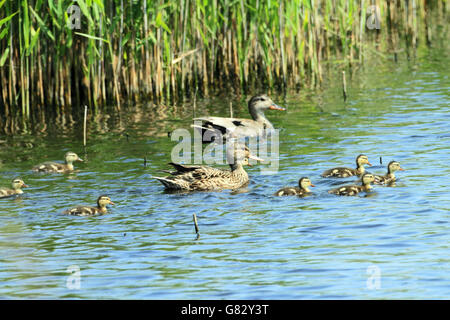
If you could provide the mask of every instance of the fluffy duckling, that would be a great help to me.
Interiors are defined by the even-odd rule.
[[[65,164],[58,163],[54,162],[45,162],[41,164],[37,165],[32,168],[32,171],[36,172],[59,173],[63,173],[70,172],[74,170],[73,162],[76,161],[83,161],[76,153],[68,151],[65,155]]]
[[[340,178],[354,176],[361,176],[365,171],[364,164],[369,164],[367,165],[371,166],[370,162],[368,161],[368,157],[365,155],[361,154],[357,156],[356,161],[356,169],[349,168],[343,167],[338,167],[327,170],[320,175],[323,177],[338,177]]]
[[[16,178],[12,180],[12,189],[2,187],[1,189],[0,187],[0,198],[3,198],[15,195],[22,194],[23,194],[23,191],[20,189],[25,188],[29,186],[25,184],[23,180],[19,178]]]
[[[311,187],[315,187],[315,185],[311,183],[310,179],[306,177],[302,177],[299,181],[299,186],[297,187],[286,187],[279,190],[273,195],[278,196],[287,196],[291,195],[304,196],[311,192],[309,188],[311,185]]]
[[[63,214],[73,215],[84,216],[89,216],[108,213],[107,212],[107,208],[105,207],[109,204],[114,205],[114,204],[108,196],[104,195],[101,195],[97,200],[97,207],[85,206],[77,206],[70,209],[64,211]]]
[[[170,163],[176,170],[175,172],[169,172],[172,176],[164,177],[152,177],[163,184],[167,190],[200,191],[207,191],[229,189],[237,189],[242,187],[250,181],[247,173],[243,167],[245,165],[249,165],[249,159],[260,161],[264,160],[250,154],[248,147],[241,147],[227,149],[227,157],[231,170],[223,170],[206,166],[196,165],[192,166],[188,166],[180,164]]]
[[[399,162],[395,161],[391,161],[388,165],[388,169],[387,174],[383,176],[377,175],[374,176],[375,178],[374,184],[390,184],[394,182],[396,178],[394,173],[397,171],[403,171],[406,169],[401,168]]]
[[[328,193],[343,196],[352,196],[356,195],[361,192],[365,192],[370,191],[373,187],[369,184],[373,182],[374,182],[375,178],[373,174],[368,173],[364,173],[361,179],[362,183],[362,185],[354,185],[342,186],[328,191]]]

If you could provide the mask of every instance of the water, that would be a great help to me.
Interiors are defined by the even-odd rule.
[[[30,187],[22,197],[0,200],[0,298],[242,299],[363,299],[437,299],[450,297],[449,254],[449,213],[450,135],[448,54],[430,50],[420,54],[415,61],[396,63],[384,61],[356,72],[349,82],[349,102],[343,103],[339,81],[331,82],[323,92],[289,93],[285,99],[272,95],[276,102],[288,108],[287,112],[268,112],[268,116],[280,131],[280,169],[275,175],[261,175],[258,166],[247,169],[251,179],[250,185],[239,194],[230,191],[184,194],[166,194],[159,183],[149,178],[167,167],[174,144],[167,136],[167,131],[191,125],[192,107],[160,107],[156,112],[149,108],[130,110],[119,119],[114,115],[90,121],[90,133],[85,153],[82,144],[82,127],[71,119],[58,119],[54,122],[39,123],[23,135],[0,136],[1,185],[8,185],[13,176],[21,176]],[[399,172],[396,187],[376,187],[370,196],[339,197],[326,193],[340,181],[321,178],[320,173],[335,165],[352,166],[358,153],[365,153],[374,166],[368,171],[384,174],[388,161],[397,160],[407,171]],[[75,164],[78,171],[69,175],[35,174],[29,171],[34,164],[49,160],[60,160],[68,149],[76,152],[87,161]],[[63,210],[79,204],[94,204],[99,194],[108,194],[116,204],[107,215],[96,217],[69,217],[60,214]],[[316,186],[313,196],[301,199],[293,197],[277,198],[271,195],[282,186],[295,185],[301,176],[308,176]],[[226,96],[199,102],[197,114],[227,115],[228,103]],[[68,270],[72,265],[80,269],[80,288],[74,290]],[[235,102],[234,113],[247,118],[246,105]],[[201,237],[196,240],[192,218],[193,213],[197,213]]]

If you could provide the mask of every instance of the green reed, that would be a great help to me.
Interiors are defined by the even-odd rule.
[[[0,75],[1,81],[0,106],[6,115],[19,112],[28,117],[32,111],[79,108],[86,104],[95,107],[113,103],[120,111],[121,105],[144,100],[173,101],[198,91],[203,97],[219,90],[249,91],[253,88],[276,88],[281,89],[320,85],[324,79],[324,62],[333,60],[348,64],[362,63],[369,53],[378,51],[381,56],[397,51],[403,46],[414,49],[422,38],[429,44],[445,29],[448,6],[447,1],[405,0],[216,0],[153,0],[149,1],[125,0],[19,0],[0,0]],[[370,5],[377,7],[381,18],[379,30],[367,29]],[[80,29],[69,28],[71,12],[66,11],[74,3],[80,10]]]

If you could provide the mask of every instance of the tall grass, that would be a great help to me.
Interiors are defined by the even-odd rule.
[[[255,87],[295,88],[319,85],[323,79],[323,61],[331,59],[340,60],[350,64],[362,63],[372,43],[384,43],[395,53],[403,38],[408,48],[414,48],[421,39],[431,44],[436,33],[446,28],[447,1],[407,0],[376,1],[362,0],[155,0],[148,1],[126,0],[19,0],[0,0],[0,76],[1,82],[0,105],[6,115],[19,112],[28,117],[33,110],[80,107],[86,104],[95,107],[113,103],[119,110],[124,103],[132,103],[139,100],[170,101],[191,94],[197,90],[201,95],[207,95],[216,90],[248,91]],[[369,30],[366,25],[371,4],[380,10],[380,30]],[[81,13],[81,29],[69,28],[73,11],[67,11],[72,4],[77,5]]]

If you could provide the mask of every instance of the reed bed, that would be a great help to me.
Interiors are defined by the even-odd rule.
[[[13,113],[28,117],[32,112],[58,108],[64,110],[73,108],[82,109],[85,103],[95,109],[105,105],[113,105],[119,110],[124,105],[141,101],[172,102],[198,91],[200,96],[207,96],[219,90],[232,90],[237,93],[250,91],[255,88],[271,88],[280,89],[318,86],[323,81],[325,64],[330,59],[348,64],[363,63],[366,55],[381,46],[395,55],[400,46],[415,48],[420,40],[429,44],[447,27],[448,1],[406,0],[233,0],[153,0],[149,1],[103,0],[22,0],[18,1],[0,0],[0,74],[1,82],[0,107],[6,116]],[[377,15],[372,8],[378,9],[380,21],[370,20]],[[379,23],[379,29],[374,28],[375,22]],[[76,20],[77,9],[81,19]]]

